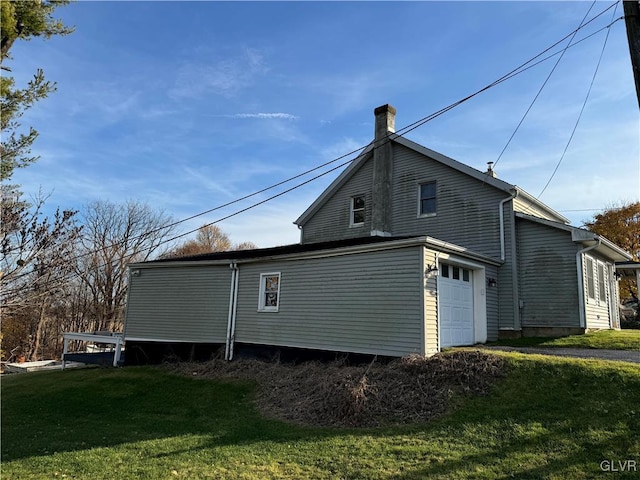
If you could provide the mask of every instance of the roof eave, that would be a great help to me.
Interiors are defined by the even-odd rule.
[[[452,158],[430,149],[399,135],[395,134],[389,137],[397,143],[435,160],[445,165],[457,170],[485,183],[510,194],[516,186],[485,173]]]
[[[527,192],[519,186],[514,186],[515,190],[518,192],[518,196],[524,197],[524,198],[533,203],[540,208],[558,219],[560,221],[566,224],[570,224],[570,220],[540,201],[535,197]]]

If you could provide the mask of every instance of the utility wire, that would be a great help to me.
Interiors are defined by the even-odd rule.
[[[396,131],[396,135],[403,136],[439,116],[485,91],[535,66],[560,53],[564,53],[566,48],[539,61],[527,67],[526,66],[571,36],[594,21],[615,5],[613,4],[584,24],[584,19],[579,27],[552,45],[497,80],[468,96],[412,123]],[[272,189],[285,184],[328,166],[347,157],[362,151],[371,144],[357,148],[336,158],[289,178],[234,200],[182,219],[146,233],[144,235],[153,233],[176,226],[190,220],[235,204],[253,197]],[[571,45],[574,46],[601,31],[601,29]],[[390,141],[386,138],[380,145]],[[334,172],[334,168],[325,173]],[[301,186],[309,182],[304,182]],[[318,176],[313,179],[322,177]]]
[[[526,118],[545,87],[561,61],[569,47],[570,47],[581,26],[582,26],[596,2],[596,0],[594,0],[579,25],[569,40],[568,44],[561,52],[555,63],[528,107],[500,153],[494,163],[494,168],[498,163],[520,128]]]
[[[508,80],[561,53],[556,52],[534,63],[534,61],[594,21],[617,4],[617,2],[602,11],[587,22],[575,29],[563,38],[506,74],[482,88],[458,101],[451,104],[396,131],[395,134],[375,146],[381,146],[399,136],[403,136],[476,96],[483,92]],[[361,151],[368,147],[370,143],[304,172],[222,205],[207,210],[156,229],[146,232],[139,236],[128,240],[133,240],[172,227],[190,220],[234,204],[265,192],[311,173]],[[268,198],[205,225],[212,225],[254,208],[303,186],[351,163],[355,159],[351,159],[312,178]],[[72,257],[69,261],[72,262],[103,250],[119,246],[122,242],[117,242],[111,245]],[[158,246],[164,244],[198,231],[201,227],[194,229],[161,242]],[[572,44],[574,46],[605,29],[609,27],[621,19],[617,19],[608,25]],[[67,275],[78,276],[74,271]],[[100,268],[106,266],[108,263],[96,266]],[[24,273],[14,279],[28,275]]]
[[[562,162],[574,136],[590,95],[603,55],[605,51],[610,32],[610,28],[606,34],[604,42],[595,68],[591,81],[580,111],[575,123],[573,129],[561,156],[556,165],[549,179],[537,197],[539,199],[543,194],[555,176]],[[614,9],[613,15],[615,18],[615,13],[616,9]]]

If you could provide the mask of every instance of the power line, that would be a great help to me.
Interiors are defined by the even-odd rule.
[[[558,66],[564,55],[571,45],[573,40],[578,33],[578,29],[576,29],[570,39],[566,47],[561,52],[557,60],[536,94],[530,104],[500,153],[494,163],[494,167],[497,165],[526,118],[545,87]],[[594,0],[581,21],[578,27],[582,26],[596,2],[596,0]]]
[[[465,97],[396,131],[396,136],[403,136],[487,90],[504,82],[565,51],[569,46],[558,52],[552,54],[533,63],[537,59],[554,48],[568,38],[594,21],[617,4],[617,2],[602,11],[587,22],[582,24],[560,40],[493,82]],[[297,179],[330,165],[367,148],[370,143],[299,174],[227,203],[204,211],[150,231],[127,240],[134,240],[175,226],[185,222],[250,198]],[[207,224],[207,226],[215,224],[261,205],[303,186],[351,163],[355,159],[350,159],[314,177],[270,197]],[[71,258],[68,262],[73,262],[90,255],[97,253],[101,250],[116,247],[124,243],[120,241],[98,249],[83,253]],[[199,230],[194,229],[161,242],[156,247],[176,240]],[[570,46],[574,46],[607,28],[620,19],[619,19],[574,43]],[[375,146],[380,146],[393,140],[387,136],[382,142],[378,142]],[[96,267],[100,268],[105,266],[109,263],[105,263]],[[74,271],[67,275],[78,276]],[[29,274],[26,273],[15,278],[14,280]]]
[[[610,29],[607,32],[590,84],[581,108],[569,138],[560,158],[555,167],[549,179],[537,197],[540,198],[547,188],[553,179],[561,164],[570,145],[576,131],[592,89],[607,43],[609,37]],[[614,9],[613,16],[615,17],[616,8]]]
[[[541,52],[493,82],[462,99],[447,106],[408,125],[396,131],[396,135],[403,136],[485,91],[528,70],[560,53],[564,53],[568,47],[559,52],[550,55],[533,64],[529,64],[543,55],[594,21],[617,4],[614,3],[599,13],[586,23],[582,22],[580,26]],[[182,219],[146,233],[141,236],[150,234],[173,227],[185,222],[243,201],[307,175],[361,151],[369,145],[365,145],[313,168],[289,178],[237,199]],[[573,44],[574,46],[610,26],[610,25],[597,31]],[[108,247],[118,246],[119,242]],[[334,172],[334,168],[325,173]],[[385,139],[381,145],[389,141]]]

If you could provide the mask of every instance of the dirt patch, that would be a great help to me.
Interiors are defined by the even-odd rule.
[[[383,364],[375,362],[361,366],[348,366],[335,362],[331,363],[309,362],[297,365],[242,359],[231,362],[216,359],[205,363],[185,363],[166,365],[171,371],[201,378],[218,379],[237,379],[255,381],[259,386],[256,396],[256,402],[261,411],[268,416],[304,425],[342,427],[368,427],[429,421],[445,412],[455,394],[487,394],[491,385],[504,373],[504,362],[500,357],[478,351],[463,351],[429,357],[409,356]]]

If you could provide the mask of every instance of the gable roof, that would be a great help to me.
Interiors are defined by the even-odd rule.
[[[397,134],[389,134],[389,141],[401,145],[451,168],[494,187],[512,196],[517,195],[522,197],[553,217],[565,223],[569,223],[568,219],[546,205],[519,187],[494,177],[490,175],[405,138]],[[371,142],[353,161],[299,217],[294,223],[299,226],[303,226],[333,195],[343,185],[356,173],[361,166],[373,157],[374,142]]]
[[[571,234],[571,240],[576,243],[579,243],[586,247],[596,245],[595,251],[617,262],[632,260],[632,255],[620,247],[603,236],[597,234],[588,230],[556,222],[525,214],[520,212],[516,212],[516,217],[565,231]]]

